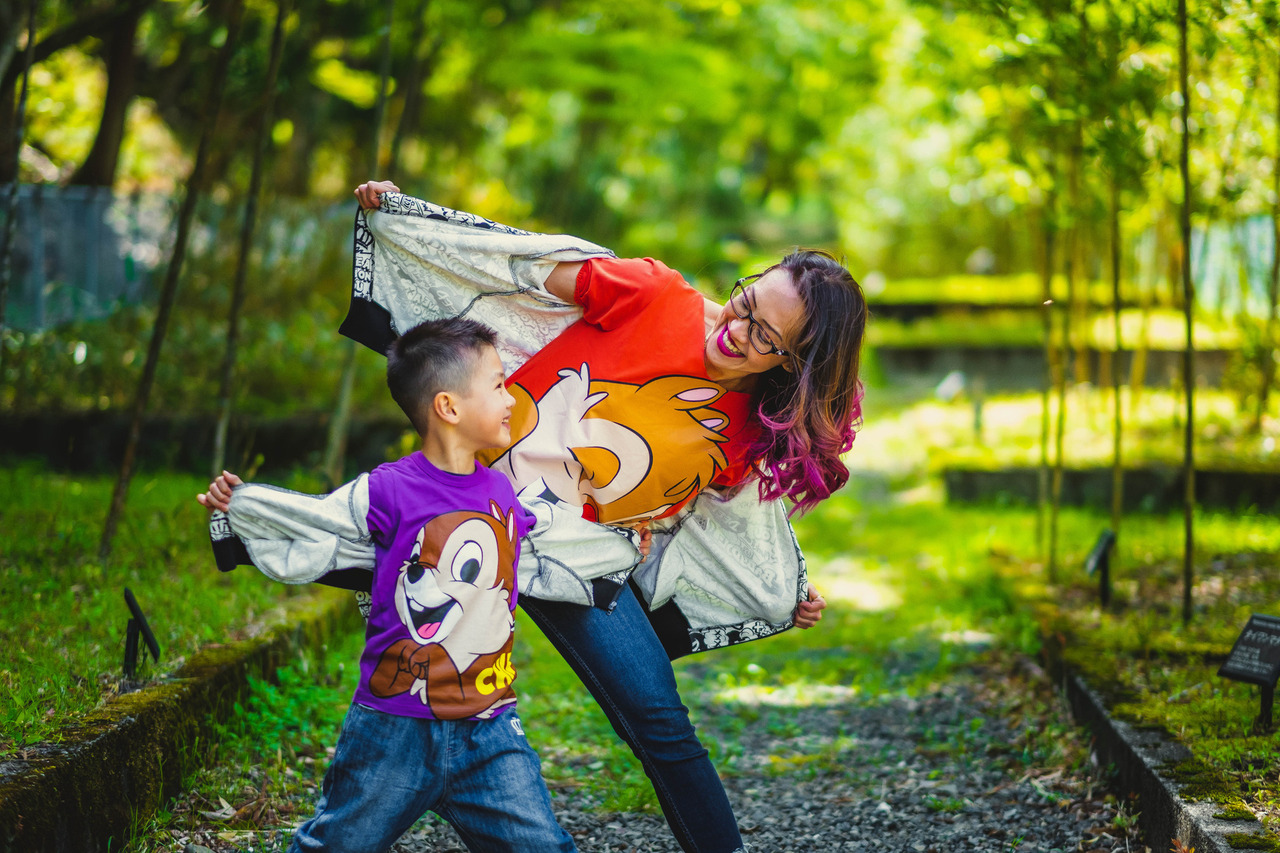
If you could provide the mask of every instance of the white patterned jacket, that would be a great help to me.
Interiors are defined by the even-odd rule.
[[[638,586],[659,637],[672,657],[760,638],[790,628],[797,603],[807,597],[806,565],[782,501],[760,501],[751,485],[728,492],[704,490],[675,516],[653,522],[652,554],[641,564],[633,542],[618,529],[582,519],[579,509],[547,501],[535,484],[522,490],[519,498],[539,520],[523,544],[519,571],[521,594],[608,608],[628,576]],[[379,210],[356,217],[352,299],[340,332],[382,354],[399,333],[429,319],[466,315],[499,331],[498,350],[508,375],[581,316],[581,309],[550,294],[542,284],[556,263],[614,256],[609,250],[575,237],[527,232],[397,193],[385,193]],[[284,582],[329,581],[359,588],[358,572],[372,567],[372,544],[361,536],[360,499],[367,505],[367,488],[359,479],[325,499],[259,486],[238,488],[230,519],[216,512],[211,526],[221,567],[249,561]],[[316,536],[311,524],[335,530],[324,546],[299,547],[296,539]]]

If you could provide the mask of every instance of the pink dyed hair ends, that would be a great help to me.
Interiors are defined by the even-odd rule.
[[[850,450],[861,422],[864,391],[858,373],[868,310],[860,286],[844,266],[824,252],[796,251],[776,266],[788,270],[805,308],[805,322],[794,347],[798,355],[793,373],[777,369],[763,376],[758,394],[757,416],[762,430],[748,450],[762,500],[790,499],[794,504],[790,514],[805,513],[846,483],[850,472],[840,456]]]
[[[750,450],[757,460],[754,467],[759,478],[758,489],[761,500],[774,500],[785,497],[793,501],[794,505],[789,515],[807,512],[844,485],[849,478],[849,470],[840,456],[852,448],[861,419],[862,388],[859,384],[850,419],[842,427],[834,423],[815,436],[810,436],[798,414],[794,419],[775,420],[762,412],[757,413],[764,433]]]

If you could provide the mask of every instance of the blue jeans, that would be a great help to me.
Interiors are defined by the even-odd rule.
[[[556,822],[537,756],[525,738],[513,709],[490,721],[429,720],[391,715],[353,703],[347,714],[332,761],[326,773],[315,815],[296,830],[288,853],[322,850],[331,853],[383,853],[429,809],[450,822],[470,851],[545,853],[576,850],[572,839]]]
[[[666,819],[682,849],[691,853],[730,853],[744,847],[723,785],[696,733],[679,696],[671,663],[633,591],[625,586],[613,611],[521,596],[519,602],[591,692],[621,738],[631,747],[652,783]]]

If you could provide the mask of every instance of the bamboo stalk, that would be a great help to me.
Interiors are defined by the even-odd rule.
[[[242,2],[235,0],[228,10],[227,37],[218,55],[210,86],[209,110],[202,128],[195,159],[179,215],[173,251],[161,292],[161,296],[144,366],[132,409],[130,428],[120,471],[115,485],[98,552],[99,561],[105,562],[110,555],[115,534],[121,517],[133,473],[142,420],[147,408],[184,260],[196,204],[205,181],[212,136],[220,110],[231,58],[237,41],[242,12]]]
[[[345,344],[344,363],[334,415],[330,422],[323,465],[324,472],[331,486],[336,486],[343,482],[344,462],[351,417],[352,399],[357,364],[357,346],[354,340],[348,339]],[[387,85],[390,74],[391,38],[394,16],[394,0],[386,0],[386,19],[381,60],[379,93],[375,109],[370,175],[377,175],[380,159],[380,149],[381,127],[386,107],[387,95]]]
[[[1123,505],[1124,473],[1122,463],[1122,420],[1120,359],[1121,349],[1121,242],[1119,177],[1113,172],[1111,179],[1110,206],[1110,252],[1112,287],[1112,314],[1114,334],[1113,356],[1110,365],[1110,376],[1113,398],[1113,444],[1111,528],[1116,537],[1112,552],[1112,571],[1116,570]]]
[[[1178,0],[1179,54],[1180,89],[1182,94],[1180,168],[1183,194],[1180,218],[1183,263],[1181,272],[1186,342],[1183,361],[1183,380],[1185,400],[1184,445],[1184,538],[1182,615],[1184,624],[1189,624],[1192,617],[1192,590],[1193,582],[1195,482],[1194,441],[1194,380],[1195,356],[1193,336],[1193,318],[1195,298],[1191,267],[1191,185],[1189,167],[1190,133],[1190,94],[1189,89],[1187,0]]]
[[[230,306],[223,363],[221,367],[219,397],[219,417],[215,431],[211,477],[217,477],[225,466],[226,442],[233,405],[233,379],[239,336],[239,323],[245,295],[248,264],[251,251],[266,152],[275,97],[275,91],[283,49],[283,26],[287,11],[288,0],[279,0],[272,38],[269,65],[264,90],[264,101],[255,132],[255,143]]]

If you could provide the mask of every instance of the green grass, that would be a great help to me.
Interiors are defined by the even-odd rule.
[[[179,667],[186,656],[203,645],[253,637],[316,592],[310,588],[265,583],[257,572],[245,569],[223,574],[215,569],[207,535],[207,514],[193,498],[207,483],[198,477],[169,474],[139,474],[132,484],[127,511],[109,565],[99,564],[96,555],[113,483],[107,477],[79,478],[51,472],[33,463],[0,468],[0,492],[7,496],[0,506],[0,685],[7,695],[0,707],[0,755],[34,742],[57,739],[63,726],[120,689],[127,611],[122,589],[132,589],[161,648],[160,665],[148,662],[138,673],[143,679],[161,677]]]
[[[1038,614],[1035,636],[1066,639],[1066,656],[1108,700],[1114,713],[1136,725],[1162,728],[1190,748],[1194,766],[1169,769],[1187,780],[1189,796],[1206,798],[1280,824],[1280,755],[1274,735],[1254,731],[1260,703],[1258,688],[1217,677],[1216,671],[1251,612],[1280,614],[1280,517],[1253,512],[1195,514],[1193,620],[1184,626],[1181,619],[1183,519],[1181,515],[1127,514],[1112,562],[1114,607],[1105,613],[1098,606],[1097,580],[1085,575],[1082,562],[1102,529],[1111,525],[1106,508],[1062,510],[1060,520],[1059,585],[1049,586],[1035,540],[1036,514],[1033,508],[951,507],[936,511],[938,469],[957,462],[995,467],[1038,463],[1039,399],[1033,395],[985,400],[981,441],[974,431],[972,400],[946,404],[897,392],[869,400],[866,428],[849,457],[858,480],[878,487],[881,502],[921,497],[919,528],[887,523],[872,510],[864,517],[872,533],[917,538],[937,537],[959,543],[986,533],[988,562],[1000,569],[1001,586]],[[1249,418],[1230,394],[1203,391],[1198,395],[1196,457],[1201,465],[1274,470],[1278,424],[1266,417],[1260,436],[1247,430]],[[1167,392],[1147,392],[1137,401],[1125,393],[1126,460],[1130,464],[1180,462],[1181,399]],[[1068,396],[1067,465],[1107,465],[1110,458],[1110,394],[1079,387]],[[962,565],[963,552],[950,556],[951,565]],[[862,536],[862,517],[850,516]]]
[[[923,278],[890,279],[876,292],[868,294],[874,312],[874,304],[935,304],[1016,305],[1039,306],[1043,298],[1043,286],[1039,273],[1022,273],[1010,275],[957,275]],[[1110,306],[1113,290],[1109,281],[1076,282],[1080,293],[1087,291],[1091,303],[1097,307]],[[1055,275],[1052,286],[1052,297],[1060,302],[1066,301],[1067,287],[1065,276]],[[1121,295],[1126,300],[1137,301],[1138,295],[1126,287]],[[1158,291],[1150,295],[1157,306],[1162,301],[1163,293]]]
[[[945,310],[935,315],[908,322],[877,318],[868,325],[868,343],[873,346],[906,347],[1042,347],[1044,339],[1042,318],[1038,307],[1024,309]],[[1167,309],[1152,310],[1146,317],[1137,309],[1127,309],[1122,312],[1121,339],[1125,349],[1132,349],[1141,340],[1152,350],[1180,350],[1186,347],[1183,314]],[[1238,321],[1203,314],[1195,319],[1193,331],[1196,350],[1237,349],[1246,341]],[[1109,350],[1114,348],[1114,329],[1111,314],[1096,311],[1085,318],[1072,317],[1071,345]],[[1056,331],[1054,341],[1061,341],[1060,332]]]
[[[975,402],[970,394],[946,403],[932,398],[912,400],[909,405],[880,407],[874,394],[867,404],[867,429],[858,436],[850,460],[856,467],[873,458],[875,473],[892,476],[898,486],[920,483],[949,466],[993,468],[1040,465],[1041,403],[1040,394],[1001,394],[982,399],[980,431],[975,428]],[[1237,397],[1226,392],[1201,388],[1196,399],[1195,453],[1198,466],[1253,470],[1280,470],[1280,419],[1264,418],[1261,433],[1252,432],[1250,413],[1241,413]],[[1147,390],[1136,396],[1122,388],[1123,443],[1122,456],[1127,466],[1155,465],[1180,466],[1183,452],[1185,404],[1180,395],[1164,390]],[[1080,385],[1068,392],[1064,437],[1066,467],[1110,467],[1112,455],[1113,396],[1109,389]],[[1057,396],[1051,400],[1051,439],[1056,428]]]
[[[743,738],[759,729],[795,742],[767,758],[766,772],[781,774],[839,773],[855,781],[856,771],[841,760],[854,733],[817,751],[806,750],[793,719],[796,705],[851,701],[866,703],[933,690],[957,669],[979,661],[988,642],[1026,653],[1037,644],[1035,624],[1000,584],[988,554],[993,543],[1020,536],[1021,518],[1000,533],[1000,512],[978,509],[965,511],[960,536],[938,536],[939,523],[951,513],[939,505],[869,505],[852,488],[798,523],[813,578],[831,604],[820,626],[681,660],[676,667],[681,693],[701,729],[715,733],[704,740],[722,774],[758,769],[762,757],[749,753]],[[261,684],[205,771],[190,779],[191,793],[171,804],[144,828],[134,850],[161,851],[202,828],[243,845],[263,842],[272,851],[284,842],[275,830],[310,814],[324,762],[323,747],[335,744],[341,713],[352,692],[359,644],[354,642],[331,653],[306,674],[281,673],[279,688]],[[630,751],[615,737],[601,709],[539,631],[519,612],[515,655],[521,715],[553,790],[571,788],[604,811],[658,811],[651,786]],[[1038,729],[1010,749],[1010,760],[1028,762],[1062,754],[1063,729]],[[964,753],[992,735],[975,730],[936,746]],[[223,811],[222,800],[246,818],[242,822],[214,821],[199,813]],[[959,805],[938,801],[943,811]]]
[[[1246,810],[1273,821],[1280,818],[1280,752],[1273,732],[1257,731],[1255,723],[1260,707],[1259,688],[1218,677],[1217,670],[1252,612],[1280,614],[1280,581],[1274,569],[1280,561],[1280,521],[1272,516],[1204,516],[1197,518],[1191,622],[1185,625],[1181,617],[1182,573],[1179,516],[1162,520],[1138,518],[1126,520],[1112,608],[1104,612],[1097,606],[1097,589],[1078,573],[1048,593],[1054,604],[1043,609],[1046,628],[1066,640],[1065,658],[1106,698],[1113,714],[1138,726],[1161,729],[1191,749],[1192,762],[1166,768],[1169,775],[1185,784],[1183,796],[1220,803],[1238,814]]]

